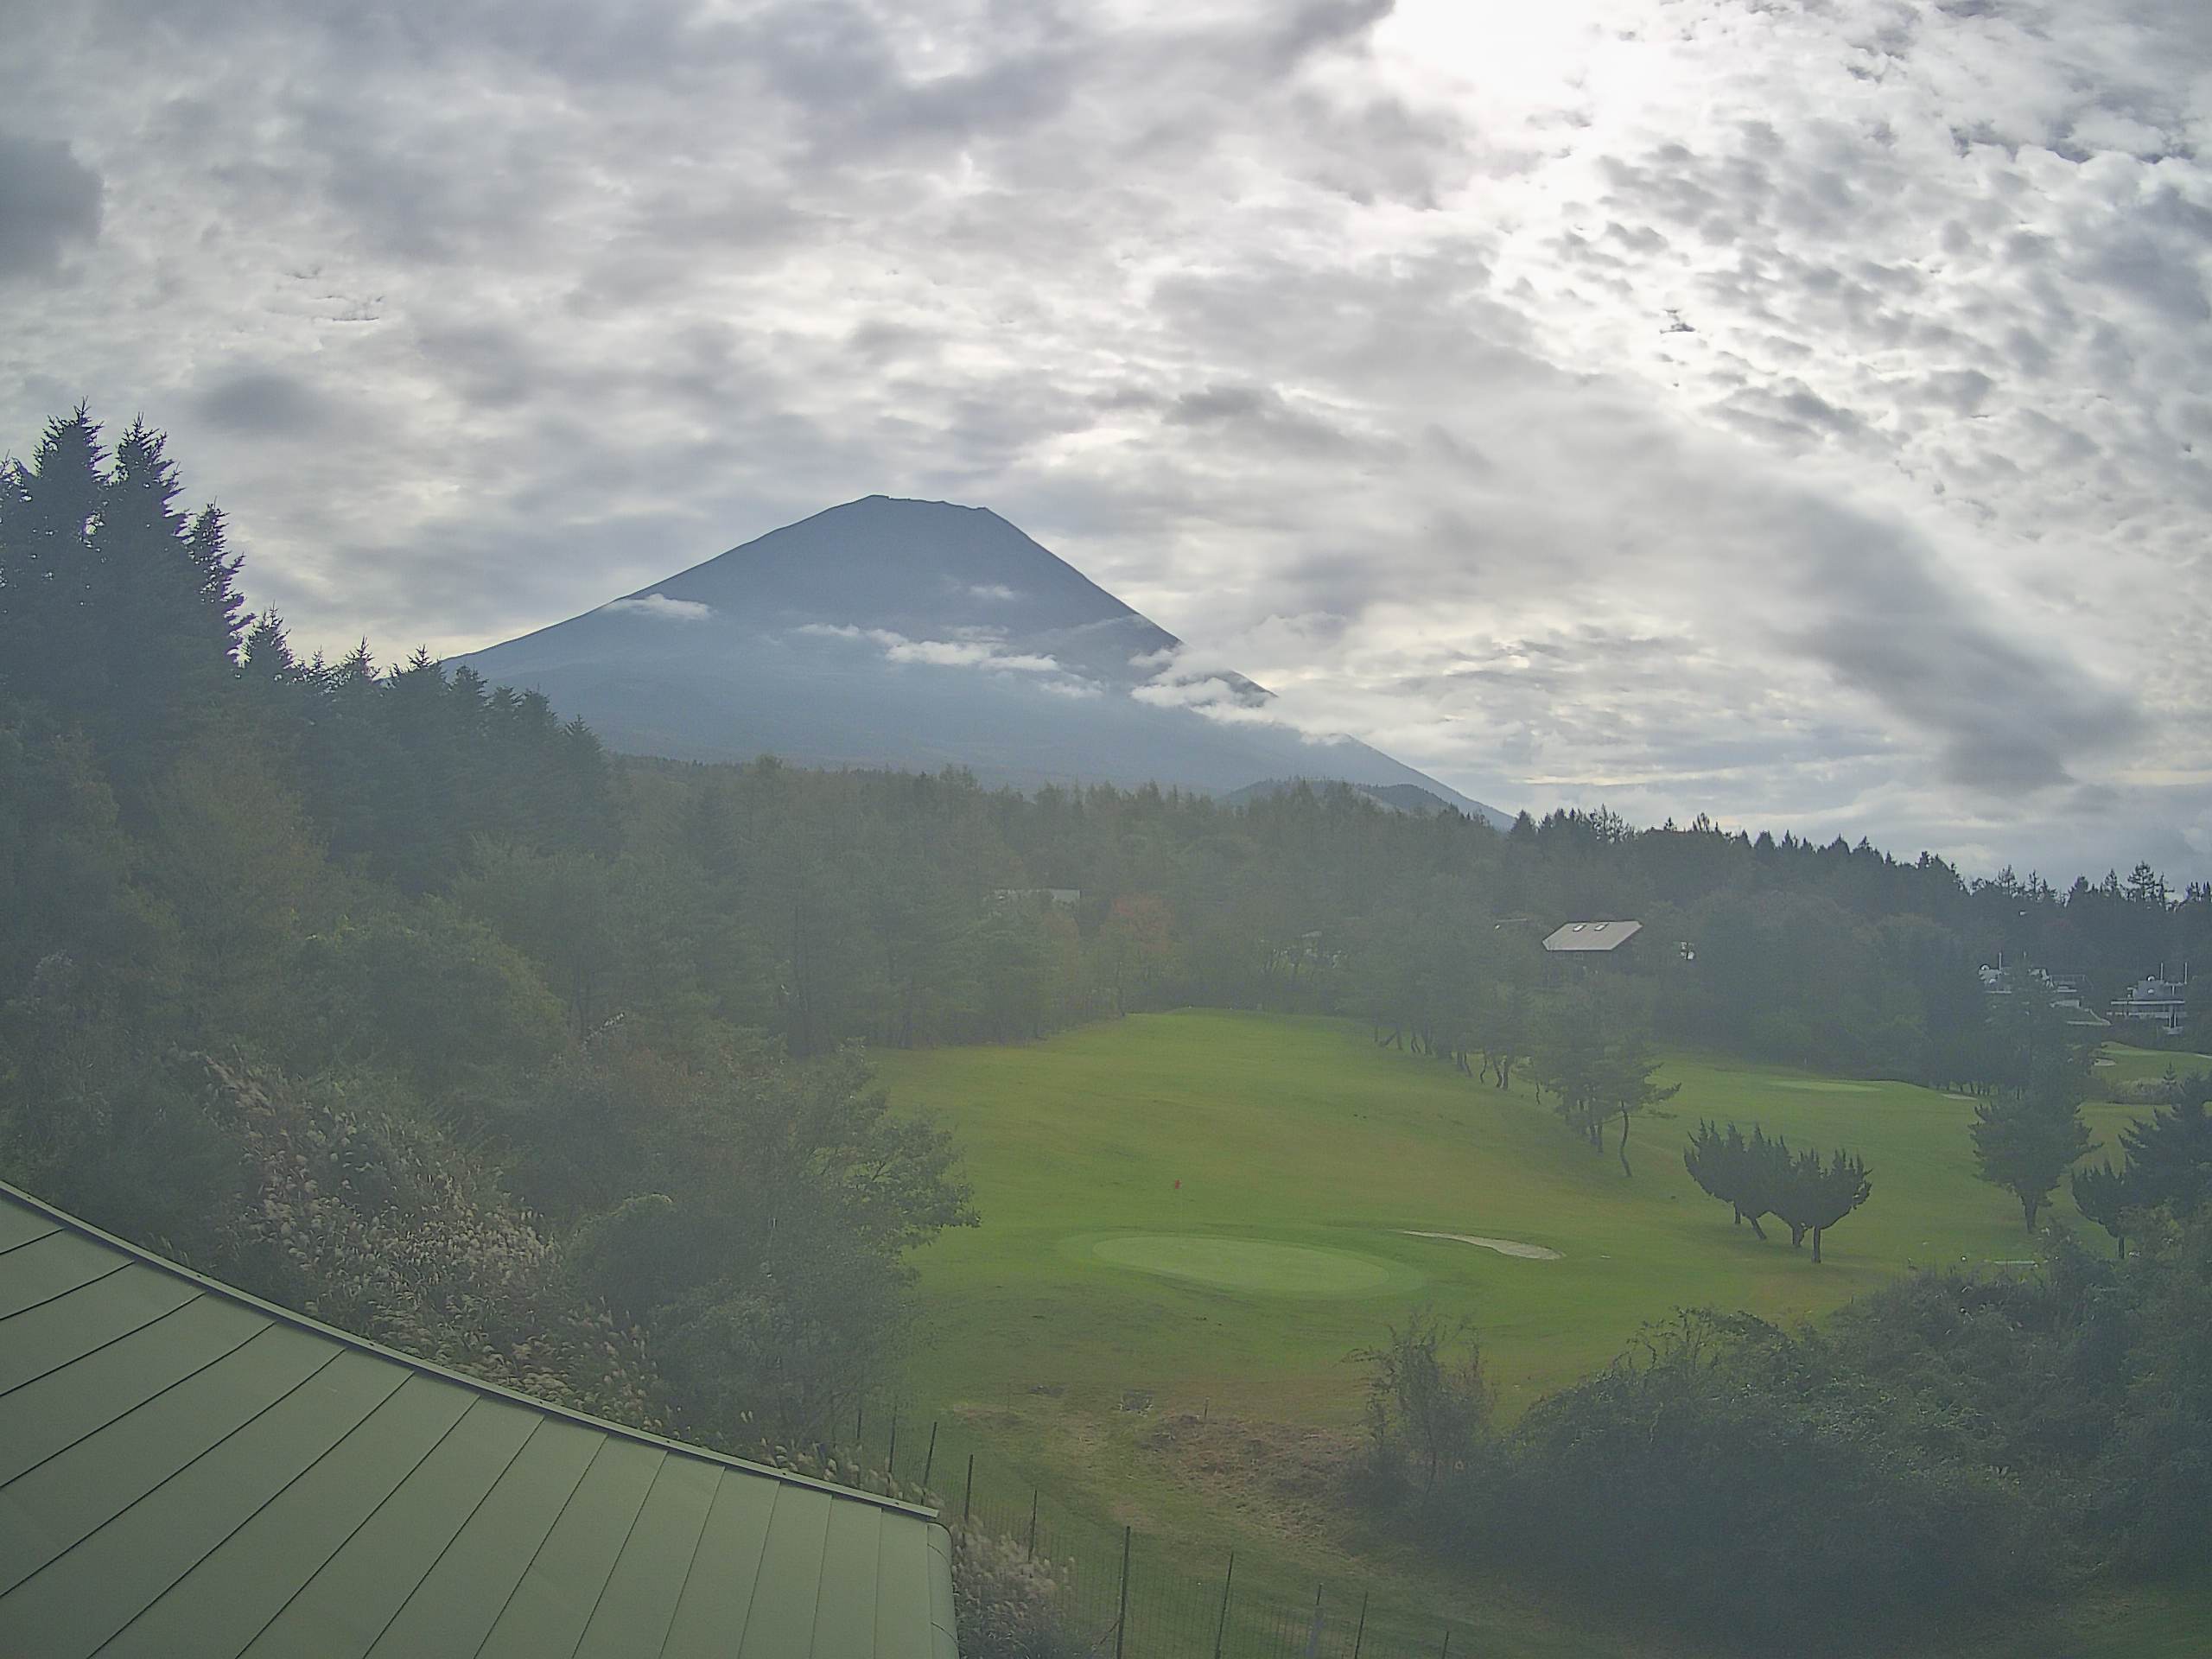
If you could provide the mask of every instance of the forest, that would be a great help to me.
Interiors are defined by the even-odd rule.
[[[382,667],[365,644],[337,661],[296,653],[275,613],[249,614],[221,514],[187,512],[161,435],[137,423],[109,445],[83,410],[53,422],[31,461],[0,472],[0,1175],[97,1223],[334,1323],[543,1396],[735,1451],[808,1443],[896,1374],[912,1319],[911,1252],[978,1216],[951,1140],[874,1085],[867,1047],[1021,1041],[1079,1022],[1187,1004],[1353,1015],[1384,1041],[1510,1083],[1520,1065],[1572,1128],[1630,1166],[1630,1117],[1656,1098],[1654,1046],[1694,1046],[1836,1071],[1956,1085],[1987,1100],[1986,1173],[2004,1185],[2008,1135],[2063,1137],[2085,1081],[2080,1053],[2038,1049],[2048,1007],[1993,1008],[1975,970],[1999,957],[2086,975],[2096,1000],[2160,963],[2212,956],[2212,889],[2172,891],[2147,867],[2099,881],[1965,876],[1939,857],[1561,810],[1500,831],[1459,814],[1395,812],[1343,788],[1299,786],[1242,807],[1153,788],[986,791],[969,779],[622,760],[540,697],[444,670],[424,652]],[[2201,1233],[2177,1230],[2207,1166],[2201,1134],[2180,1158],[2078,1175],[2084,1211],[2156,1247],[2106,1268],[2070,1258],[2041,1291],[1902,1288],[1828,1338],[1694,1319],[1536,1414],[1510,1443],[1487,1428],[1471,1380],[1449,1425],[1420,1429],[1457,1475],[1422,1490],[1451,1536],[1491,1549],[1508,1469],[1565,1470],[1543,1499],[1599,1567],[1618,1505],[1570,1481],[1624,1478],[1601,1439],[1662,1399],[1704,1438],[1751,1447],[1733,1413],[1816,1410],[1840,1448],[1874,1421],[1868,1389],[1914,1359],[1914,1320],[1988,1319],[1992,1345],[1973,1376],[1920,1382],[1928,1411],[1808,1471],[1866,1512],[1927,1495],[1865,1472],[1985,1431],[1984,1464],[2037,1456],[2069,1480],[2147,1494],[2141,1540],[2204,1494],[2157,1475],[2152,1428],[2092,1429],[2088,1419],[2152,1375],[2113,1357],[2204,1295]],[[1813,1240],[1866,1197],[1868,1171],[1844,1150],[1788,1163]],[[2037,1529],[1970,1480],[1915,1514],[2006,1551]],[[2063,1419],[1959,1419],[2026,1368],[2088,1378]],[[1582,917],[1642,920],[1633,958],[1589,970],[1546,959],[1542,935]],[[2202,1441],[2205,1356],[2184,1343],[2166,1357],[2182,1443]],[[1407,1499],[1402,1400],[1378,1393],[1377,1484]],[[1738,1494],[1713,1484],[1697,1525],[1721,1533]],[[2203,1120],[2202,1098],[2173,1106],[2175,1145]],[[1738,1214],[1783,1213],[1716,1176]],[[2157,1185],[2187,1164],[2184,1203]]]

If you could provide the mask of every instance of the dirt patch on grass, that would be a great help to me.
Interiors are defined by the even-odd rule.
[[[1516,1241],[1479,1236],[1410,1230],[1399,1230],[1404,1236],[1460,1243],[1472,1245],[1518,1259],[1552,1261],[1565,1259],[1561,1253],[1544,1247]]]
[[[1169,1415],[1143,1432],[1138,1445],[1181,1485],[1206,1494],[1213,1509],[1233,1514],[1247,1525],[1306,1544],[1332,1545],[1341,1529],[1344,1510],[1344,1482],[1358,1448],[1357,1433],[1298,1425],[1260,1422],[1214,1414],[1205,1418],[1185,1412]]]

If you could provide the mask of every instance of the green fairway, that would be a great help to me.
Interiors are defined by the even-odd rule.
[[[1264,1295],[1344,1296],[1418,1287],[1422,1277],[1405,1268],[1349,1251],[1230,1238],[1125,1234],[1090,1243],[1087,1253],[1103,1263],[1197,1281],[1211,1286]]]
[[[1705,1302],[1783,1318],[1826,1310],[1913,1263],[2015,1262],[2031,1254],[2016,1204],[1973,1177],[1967,1101],[1910,1085],[1833,1080],[1719,1058],[1677,1058],[1666,1071],[1683,1092],[1631,1128],[1627,1179],[1612,1146],[1597,1155],[1559,1126],[1524,1085],[1503,1093],[1435,1062],[1375,1047],[1363,1027],[1329,1021],[1182,1012],[1092,1027],[1034,1046],[882,1054],[881,1072],[899,1099],[933,1110],[960,1138],[983,1224],[948,1235],[918,1259],[932,1344],[919,1366],[920,1391],[935,1402],[1001,1401],[1046,1390],[1067,1409],[1108,1408],[1131,1389],[1275,1421],[1350,1424],[1360,1407],[1359,1376],[1344,1359],[1417,1304],[1471,1320],[1483,1337],[1508,1411],[1613,1357],[1644,1321]],[[1800,1143],[1861,1151],[1874,1172],[1872,1202],[1830,1234],[1821,1267],[1779,1235],[1762,1243],[1688,1181],[1679,1153],[1699,1116],[1761,1124]],[[1540,1262],[1418,1232],[1523,1243],[1560,1253]],[[2097,1105],[2089,1113],[2101,1140],[2131,1112]]]
[[[2110,1041],[2104,1047],[2095,1072],[2100,1080],[2108,1084],[2145,1082],[2162,1077],[2170,1069],[2180,1074],[2212,1069],[2212,1058],[2190,1052],[2140,1048]]]
[[[1179,1414],[1249,1426],[1254,1449],[1279,1430],[1346,1445],[1363,1406],[1363,1370],[1347,1358],[1420,1306],[1478,1332],[1505,1415],[1618,1355],[1643,1323],[1703,1303],[1783,1319],[1818,1315],[1915,1264],[2018,1262],[2032,1252],[2015,1201],[1974,1178],[1967,1100],[1908,1084],[1837,1080],[1714,1057],[1675,1057],[1665,1070],[1681,1094],[1633,1125],[1625,1179],[1613,1142],[1596,1154],[1560,1126],[1522,1084],[1505,1093],[1436,1062],[1375,1046],[1363,1026],[1326,1020],[1185,1011],[1093,1026],[1033,1046],[882,1053],[880,1071],[899,1101],[932,1111],[960,1140],[982,1224],[949,1233],[918,1257],[928,1334],[903,1409],[955,1424],[995,1462],[1105,1521],[1128,1522],[1206,1562],[1236,1544],[1239,1575],[1350,1574],[1438,1603],[1451,1594],[1423,1566],[1389,1550],[1348,1560],[1341,1517],[1189,1457],[1150,1427]],[[1763,1243],[1689,1182],[1680,1151],[1700,1116],[1863,1153],[1873,1174],[1872,1203],[1829,1234],[1820,1267],[1775,1226]],[[1498,1654],[1651,1650],[1559,1638],[1536,1613],[1465,1595],[1451,1611],[1490,1621]],[[2141,1109],[2088,1107],[2101,1147]],[[2061,1190],[2054,1212],[2107,1247]],[[1503,1253],[1497,1245],[1536,1246],[1558,1260]]]

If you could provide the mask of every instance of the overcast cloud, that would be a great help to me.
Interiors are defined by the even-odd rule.
[[[2149,855],[2177,879],[2212,874],[2212,653],[2206,651],[2212,430],[2212,10],[2194,0],[1592,0],[1552,5],[1409,0],[694,3],[81,2],[11,7],[0,92],[0,441],[28,449],[41,419],[78,401],[167,427],[192,489],[231,510],[255,602],[276,604],[308,645],[462,650],[575,614],[831,503],[880,490],[992,506],[1190,643],[1169,683],[1246,672],[1309,731],[1349,730],[1499,805],[1609,804],[1634,818],[1714,817],[2068,874]]]

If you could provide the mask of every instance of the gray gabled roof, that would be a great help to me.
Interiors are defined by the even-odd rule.
[[[1563,925],[1543,940],[1543,949],[1552,952],[1601,952],[1614,950],[1642,930],[1641,922],[1612,920],[1573,922]]]
[[[671,1659],[956,1659],[947,1534],[931,1512],[724,1457],[562,1409],[410,1359],[188,1272],[0,1184],[0,1655],[113,1659],[397,1659],[418,1656]]]

